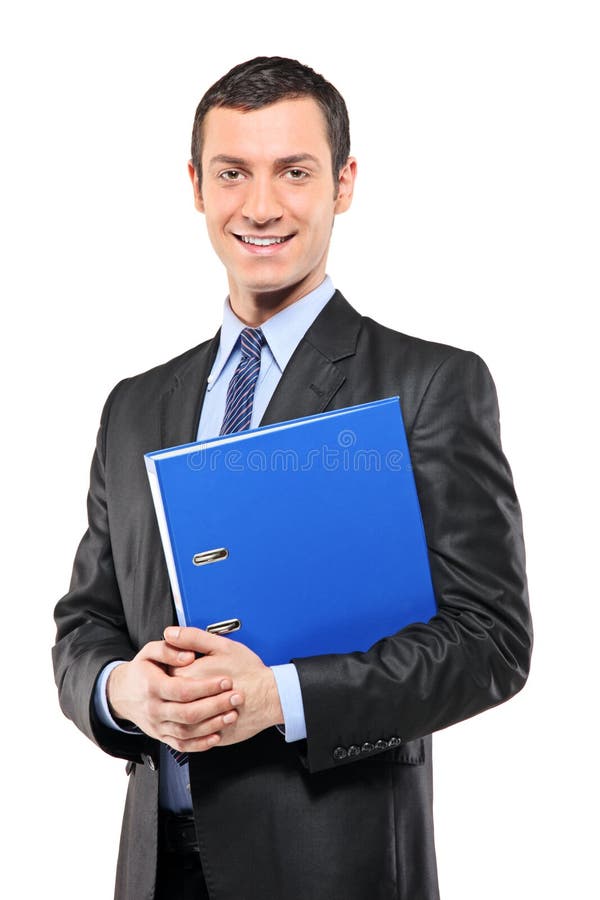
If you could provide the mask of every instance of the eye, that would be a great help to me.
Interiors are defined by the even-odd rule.
[[[223,180],[228,182],[232,182],[239,181],[243,179],[243,174],[238,170],[234,169],[230,169],[224,171],[220,173],[218,177]]]
[[[294,180],[299,181],[308,178],[308,173],[301,169],[295,168],[287,170],[286,175],[289,180]]]

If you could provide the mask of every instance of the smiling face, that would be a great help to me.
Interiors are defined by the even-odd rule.
[[[314,99],[304,98],[282,101],[248,112],[222,107],[212,108],[206,115],[202,156],[202,185],[191,163],[190,170],[197,209],[205,214],[210,241],[227,270],[231,307],[244,322],[256,325],[317,287],[323,279],[334,216],[350,207],[356,167],[351,157],[340,172],[337,185],[333,183],[331,154],[323,113]]]

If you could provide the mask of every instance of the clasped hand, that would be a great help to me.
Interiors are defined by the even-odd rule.
[[[218,745],[224,746],[246,740],[266,728],[284,722],[274,675],[258,656],[241,643],[194,628],[171,626],[164,631],[165,640],[147,643],[132,660],[115,668],[108,679],[107,695],[114,717],[131,721],[147,734],[182,752],[202,752]]]

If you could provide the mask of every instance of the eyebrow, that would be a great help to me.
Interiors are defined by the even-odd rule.
[[[300,164],[304,162],[311,162],[320,169],[320,161],[313,155],[309,153],[299,153],[288,156],[277,158],[274,162],[275,167],[282,167],[288,165]],[[243,167],[248,165],[248,161],[241,158],[220,154],[210,158],[209,166],[220,164]]]
[[[274,164],[278,167],[289,165],[298,164],[305,162],[312,162],[318,167],[320,167],[320,162],[316,157],[308,153],[300,153],[289,156],[276,159]]]
[[[244,159],[226,155],[220,154],[210,159],[209,165],[219,164],[223,164],[233,166],[242,166],[246,164],[246,162]]]

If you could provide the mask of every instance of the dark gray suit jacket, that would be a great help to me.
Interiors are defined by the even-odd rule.
[[[368,652],[296,659],[306,715],[308,740],[288,745],[273,728],[240,745],[193,755],[190,763],[193,803],[205,876],[212,900],[435,900],[438,896],[432,817],[430,733],[504,701],[522,688],[527,676],[532,641],[520,515],[509,468],[501,449],[495,389],[487,368],[475,354],[401,335],[359,315],[337,291],[298,345],[267,408],[262,425],[394,395],[400,395],[427,539],[439,614],[427,624],[416,624],[378,642]],[[218,335],[172,361],[117,385],[105,404],[91,474],[88,529],[77,552],[70,591],[56,606],[57,640],[53,653],[62,710],[104,751],[131,761],[115,896],[129,900],[153,897],[157,838],[158,748],[154,740],[105,729],[94,717],[92,697],[97,674],[112,659],[130,659],[146,642],[158,639],[175,617],[143,460],[145,452],[194,440],[206,383],[218,345]],[[333,530],[345,527],[325,506]]]

